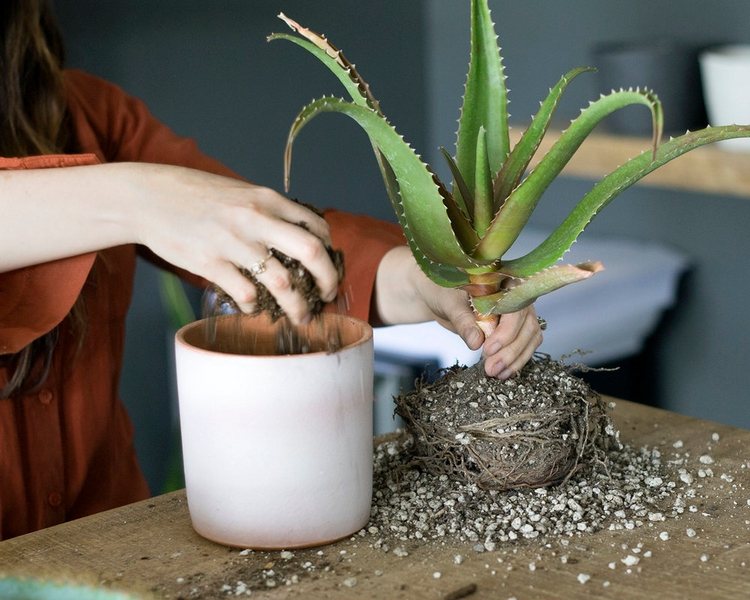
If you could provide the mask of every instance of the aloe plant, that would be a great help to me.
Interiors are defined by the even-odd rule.
[[[597,261],[573,265],[557,263],[600,210],[625,189],[669,161],[697,147],[726,139],[750,136],[750,125],[733,125],[688,132],[661,144],[663,116],[661,103],[650,89],[620,89],[591,102],[571,123],[533,170],[527,169],[547,131],[562,94],[573,79],[592,68],[575,68],[564,75],[552,88],[518,142],[510,148],[506,78],[487,0],[471,0],[471,31],[470,62],[458,127],[455,157],[442,148],[453,178],[450,190],[386,119],[368,85],[343,54],[324,37],[279,14],[295,34],[272,34],[268,40],[285,39],[300,46],[319,59],[340,80],[350,98],[322,97],[302,108],[291,126],[285,153],[285,184],[288,192],[293,143],[301,131],[314,117],[326,112],[343,113],[357,122],[369,136],[392,204],[412,252],[425,274],[442,287],[461,287],[469,293],[480,324],[494,315],[516,311],[532,303],[536,298],[571,283],[586,279],[604,267]],[[605,176],[578,203],[568,216],[539,246],[522,256],[507,261],[504,257],[530,218],[540,198],[596,125],[613,112],[635,103],[644,105],[651,112],[653,133],[651,147]]]

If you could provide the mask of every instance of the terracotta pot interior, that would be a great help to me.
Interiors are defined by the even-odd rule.
[[[308,325],[293,326],[283,320],[273,322],[265,315],[252,316],[242,315],[230,315],[201,320],[188,325],[178,332],[178,339],[189,346],[213,352],[244,355],[267,356],[303,353],[330,352],[365,341],[371,337],[372,333],[370,326],[363,322],[339,315],[323,314],[317,317]],[[300,339],[303,350],[299,350]],[[288,341],[293,337],[294,342]]]

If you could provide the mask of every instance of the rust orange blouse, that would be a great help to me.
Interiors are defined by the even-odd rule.
[[[149,492],[134,453],[131,423],[118,396],[124,337],[125,317],[131,297],[137,247],[130,244],[0,274],[0,355],[14,353],[61,324],[50,373],[42,389],[33,395],[0,400],[0,540],[149,497]],[[66,71],[66,85],[69,109],[80,150],[89,154],[0,159],[0,169],[63,167],[94,162],[134,161],[181,165],[230,176],[237,176],[217,162],[200,153],[193,141],[177,136],[151,116],[144,104],[111,84],[79,71]],[[331,210],[326,213],[335,246],[344,250],[348,277],[343,284],[349,314],[368,320],[376,268],[385,251],[404,242],[398,227],[366,217]],[[80,294],[85,300],[88,323],[81,347],[64,319]],[[10,374],[5,367],[0,368],[0,387],[6,383]]]

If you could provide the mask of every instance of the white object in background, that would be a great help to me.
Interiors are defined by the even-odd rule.
[[[274,549],[319,545],[345,537],[365,526],[369,517],[372,491],[373,357],[371,327],[366,323],[341,315],[322,315],[329,328],[338,327],[344,346],[340,351],[287,355],[253,355],[224,353],[206,349],[205,321],[198,321],[180,329],[176,335],[176,369],[188,507],[194,529],[204,537],[223,544],[245,548]],[[243,317],[242,326],[221,327],[231,316],[216,320],[219,338],[258,339],[269,348],[275,348],[278,327],[274,328],[267,317]]]
[[[736,124],[750,124],[750,45],[738,44],[732,45],[720,46],[706,50],[700,56],[701,74],[705,101],[710,123],[714,126]],[[719,142],[723,149],[750,152],[750,138],[744,138]]]
[[[653,331],[663,311],[675,303],[678,279],[688,265],[684,255],[662,245],[627,239],[587,237],[578,241],[564,257],[564,262],[573,263],[601,259],[606,269],[585,281],[568,286],[538,299],[535,304],[538,314],[548,321],[541,350],[556,359],[580,349],[588,354],[575,357],[575,361],[594,366],[637,354],[642,348],[645,340]],[[459,337],[435,323],[424,323],[374,329],[375,351],[402,358],[406,363],[417,364],[433,359],[442,367],[448,367],[456,363],[472,365],[480,358],[480,352],[470,351]],[[546,238],[549,232],[527,227],[512,248],[513,256],[525,254]]]

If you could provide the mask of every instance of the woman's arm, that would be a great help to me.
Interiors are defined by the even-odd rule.
[[[0,171],[0,209],[4,217],[0,222],[0,272],[7,271],[129,243],[143,244],[165,260],[217,284],[228,292],[246,310],[252,310],[256,288],[239,272],[238,265],[247,268],[268,256],[268,248],[273,247],[305,264],[315,278],[324,300],[331,301],[336,294],[337,274],[325,251],[330,235],[325,221],[310,211],[269,189],[230,178],[181,167],[138,163],[116,163],[110,164],[50,169]],[[289,274],[277,260],[270,259],[259,279],[277,299],[292,320],[299,321],[307,317],[307,303],[289,285]],[[297,226],[298,222],[306,222],[309,231]]]

